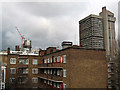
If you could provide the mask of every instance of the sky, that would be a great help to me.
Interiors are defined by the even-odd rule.
[[[107,9],[115,14],[116,20],[116,24],[115,22],[116,28],[116,40],[118,37],[118,0],[113,0],[115,1],[109,0],[84,0],[84,3],[83,0],[63,0],[52,0],[54,1],[46,0],[47,1],[39,0],[23,0],[2,0],[4,1],[0,1],[0,26],[0,42],[1,42],[0,46],[0,50],[5,50],[9,47],[12,49],[14,49],[15,45],[20,45],[21,47],[21,38],[15,27],[16,25],[23,36],[24,35],[26,39],[30,39],[32,42],[32,46],[33,48],[37,48],[46,49],[47,47],[58,46],[56,47],[61,47],[62,40],[63,41],[72,41],[74,45],[79,45],[79,20],[83,19],[84,18],[90,14],[94,14],[99,15],[99,14],[102,10],[102,7],[106,6]]]

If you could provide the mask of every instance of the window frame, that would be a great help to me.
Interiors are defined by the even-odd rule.
[[[32,62],[33,65],[38,65],[38,59],[33,59]],[[36,64],[36,62],[37,62],[37,63]]]
[[[15,74],[16,74],[16,69],[17,68],[10,68],[10,74]],[[15,71],[14,73],[11,72],[12,69],[14,69]]]
[[[10,64],[16,64],[16,58],[10,58]],[[12,61],[15,59],[15,62]]]
[[[38,78],[37,77],[34,77],[32,78],[32,83],[38,83]],[[34,80],[35,80],[35,81]],[[34,81],[34,82],[33,82]]]
[[[38,74],[38,69],[39,68],[32,68],[32,73],[32,74]],[[35,72],[37,71],[37,73],[35,73],[33,73],[34,71],[35,69]]]

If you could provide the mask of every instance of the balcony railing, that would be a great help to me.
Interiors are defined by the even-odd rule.
[[[16,66],[19,68],[27,68],[29,66],[26,64],[20,64],[20,63]]]
[[[49,68],[62,67],[63,67],[63,63],[48,63],[46,64],[38,64],[39,68],[47,68],[45,67]]]
[[[39,77],[40,78],[48,80],[55,82],[62,82],[62,78],[64,77],[51,75],[44,74],[40,74]]]

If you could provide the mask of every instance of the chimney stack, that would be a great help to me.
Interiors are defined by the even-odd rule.
[[[15,47],[15,51],[20,51],[19,46],[17,44]]]
[[[10,48],[8,47],[7,53],[10,54]]]

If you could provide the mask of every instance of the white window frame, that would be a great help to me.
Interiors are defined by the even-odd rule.
[[[50,62],[49,57],[47,60],[49,64]]]
[[[63,90],[67,89],[66,88],[66,84],[64,82],[63,84]]]
[[[10,58],[10,64],[16,64],[16,58]]]
[[[29,64],[29,60],[29,59],[26,59],[26,62],[28,60],[28,62],[24,63],[27,65]]]
[[[38,63],[38,59],[33,59],[33,65],[37,65]]]
[[[17,74],[16,73],[16,69],[17,68],[11,68],[10,69],[10,74]],[[12,73],[12,71],[11,70],[14,69],[15,71],[14,73]]]
[[[60,56],[57,57],[57,62],[60,62]]]
[[[37,77],[33,77],[32,79],[32,83],[38,83],[38,78]],[[37,82],[34,81],[35,79],[36,81]]]
[[[38,74],[38,68],[33,68],[32,70],[32,74]],[[37,73],[34,73],[34,69],[35,71]]]
[[[66,77],[66,69],[63,69],[63,77]]]
[[[45,65],[47,62],[47,60],[45,58],[44,61]]]
[[[52,63],[52,59],[51,57],[50,63]]]
[[[66,55],[63,55],[63,63],[66,63]]]

